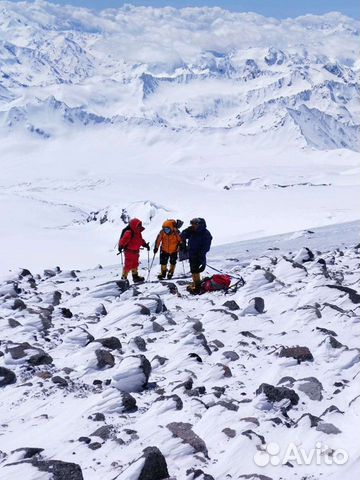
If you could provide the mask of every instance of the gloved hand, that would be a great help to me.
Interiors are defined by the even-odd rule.
[[[118,249],[118,253],[122,253],[123,252],[123,248],[119,246]]]
[[[156,246],[153,250],[154,255],[156,255],[158,251],[158,249]]]
[[[144,246],[149,252],[150,250],[150,245],[148,241]]]

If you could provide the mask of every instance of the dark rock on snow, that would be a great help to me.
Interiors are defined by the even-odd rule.
[[[0,367],[0,387],[4,387],[4,386],[12,384],[16,382],[16,376],[14,372],[4,367]]]
[[[297,405],[299,401],[299,397],[297,393],[293,390],[285,387],[276,387],[269,384],[263,383],[259,387],[256,391],[256,395],[264,393],[267,398],[271,403],[278,402],[284,399],[290,400],[292,406]]]
[[[137,480],[165,480],[169,478],[169,474],[166,461],[163,455],[160,450],[156,447],[152,446],[144,449],[143,454],[145,461],[139,476]]]
[[[12,307],[13,310],[24,310],[26,309],[26,305],[23,300],[19,299],[15,299],[14,303]]]
[[[300,365],[301,362],[308,361],[313,361],[314,359],[308,347],[302,347],[298,346],[296,347],[282,347],[282,348],[279,355],[281,357],[289,358],[293,358],[297,360]]]
[[[66,308],[61,308],[61,312],[63,316],[64,317],[69,319],[73,317],[73,315],[70,309]]]
[[[113,336],[112,336],[110,337],[109,337],[97,339],[94,340],[95,342],[99,342],[102,346],[111,350],[120,350],[122,347],[121,343],[119,339]]]
[[[64,387],[68,386],[68,381],[63,378],[59,376],[55,376],[51,378],[53,383],[58,385],[62,387]]]
[[[185,443],[189,444],[193,448],[195,452],[199,453],[203,453],[206,458],[208,458],[208,451],[205,442],[197,435],[193,432],[191,423],[175,422],[170,423],[166,426],[171,432],[174,436],[179,438]]]
[[[222,305],[224,306],[228,308],[228,309],[232,311],[238,310],[240,309],[239,305],[233,300],[229,300],[231,301],[227,301]]]
[[[115,363],[115,359],[114,357],[109,351],[101,349],[99,349],[95,351],[95,352],[97,360],[97,366],[100,370],[106,367],[113,367]]]
[[[80,466],[74,463],[70,463],[56,460],[32,460],[32,465],[42,472],[47,472],[52,474],[52,480],[83,480],[82,470]]]

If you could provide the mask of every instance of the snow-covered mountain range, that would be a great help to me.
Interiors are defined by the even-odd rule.
[[[301,146],[309,145],[318,149],[343,148],[358,149],[359,121],[358,49],[359,29],[357,22],[335,13],[321,17],[307,16],[292,20],[277,21],[254,14],[236,14],[217,9],[160,9],[125,7],[118,10],[106,10],[99,13],[83,9],[52,5],[38,0],[32,4],[0,2],[0,109],[0,127],[3,132],[20,128],[45,138],[58,134],[61,127],[86,126],[99,124],[116,125],[126,122],[179,129],[234,129],[240,135],[250,136],[273,132],[277,137],[291,131],[293,142]]]

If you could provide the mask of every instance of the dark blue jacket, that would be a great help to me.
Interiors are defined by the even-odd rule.
[[[194,257],[205,258],[206,254],[210,249],[211,244],[212,240],[212,236],[206,227],[206,223],[204,219],[201,219],[201,222],[196,230],[194,230],[190,226],[181,233],[181,237],[183,242],[188,244],[189,253],[189,257]]]

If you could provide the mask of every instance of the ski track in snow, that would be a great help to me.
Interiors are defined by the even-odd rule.
[[[355,291],[359,281],[358,222],[220,247],[213,250],[209,263],[247,281],[235,294],[211,293],[196,297],[187,295],[183,281],[176,279],[177,293],[171,288],[172,282],[142,284],[121,293],[116,281],[121,277],[117,266],[78,271],[47,270],[41,275],[18,271],[6,274],[0,285],[0,304],[2,324],[0,365],[16,374],[16,382],[0,387],[1,429],[0,442],[1,457],[0,479],[50,480],[51,474],[45,469],[54,460],[66,461],[55,468],[68,469],[67,478],[82,479],[77,463],[85,480],[138,480],[149,467],[142,455],[145,448],[156,446],[165,458],[170,477],[177,480],[261,479],[354,479],[359,468],[359,453],[355,442],[359,409],[359,296]],[[350,460],[343,466],[314,465],[308,466],[289,465],[257,467],[253,458],[270,442],[278,442],[282,453],[290,441],[308,451],[319,442],[331,449],[346,449]],[[293,406],[287,398],[274,402],[257,388],[264,383],[291,389],[299,397]],[[298,352],[300,361],[281,353],[284,347],[307,347],[310,352]],[[261,314],[254,307],[254,297],[262,297],[265,308]],[[165,479],[153,465],[149,479]],[[151,372],[147,382],[145,372],[149,370],[151,364]],[[96,340],[111,339],[102,344]]]

